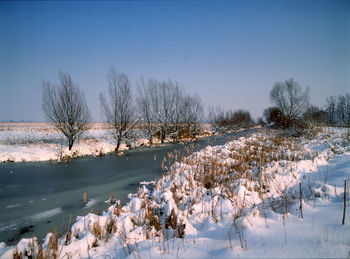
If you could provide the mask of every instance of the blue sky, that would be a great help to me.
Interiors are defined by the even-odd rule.
[[[43,79],[57,84],[59,70],[70,73],[74,82],[84,91],[94,120],[101,120],[98,94],[107,88],[106,76],[111,65],[128,74],[136,91],[136,80],[140,78],[173,79],[185,86],[190,93],[198,93],[206,105],[220,105],[226,108],[250,110],[254,117],[261,116],[263,109],[269,106],[269,92],[276,81],[293,78],[303,86],[309,86],[311,91],[311,103],[322,106],[328,96],[350,92],[350,1],[287,1],[259,1],[175,1],[39,2],[0,2],[0,120],[25,120],[42,121],[44,117],[41,108],[41,86]]]

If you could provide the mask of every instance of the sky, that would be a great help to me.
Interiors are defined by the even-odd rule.
[[[44,116],[41,107],[41,92],[43,79],[57,85],[59,71],[67,72],[84,93],[94,121],[102,121],[99,100],[99,93],[107,90],[107,74],[111,66],[129,75],[135,93],[136,83],[141,77],[162,80],[172,79],[177,81],[186,88],[188,93],[200,95],[205,106],[220,105],[226,109],[245,109],[250,111],[254,118],[261,116],[264,109],[270,106],[269,93],[275,82],[292,78],[304,87],[309,87],[311,103],[318,106],[324,105],[328,96],[350,92],[350,1],[322,0],[295,1],[284,0],[264,1],[186,1],[126,1],[30,2],[0,2],[0,121],[6,120],[44,121]]]

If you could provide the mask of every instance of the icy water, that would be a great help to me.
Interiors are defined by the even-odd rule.
[[[230,139],[245,136],[253,130],[216,137],[212,137],[201,140],[195,143],[181,144],[169,144],[162,146],[150,148],[140,148],[126,152],[121,157],[114,154],[107,155],[99,158],[93,157],[74,158],[70,163],[42,162],[14,163],[6,163],[0,164],[0,241],[9,244],[14,244],[22,238],[36,236],[42,239],[49,231],[53,231],[56,227],[59,234],[65,233],[71,217],[71,224],[75,222],[76,217],[85,215],[91,211],[95,213],[107,209],[110,204],[104,203],[112,194],[123,203],[127,202],[127,194],[136,192],[141,181],[152,181],[156,175],[158,179],[161,173],[161,162],[168,152],[178,151],[184,153],[186,147],[192,147],[195,152],[209,145],[221,145]],[[88,204],[83,204],[83,195],[85,191],[87,194]]]

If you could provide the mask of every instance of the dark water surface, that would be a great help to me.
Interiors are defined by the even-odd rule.
[[[86,215],[92,208],[95,213],[99,210],[105,210],[109,205],[105,203],[112,194],[123,203],[127,202],[127,194],[136,192],[138,186],[141,181],[152,181],[156,175],[158,179],[161,173],[161,162],[168,152],[178,151],[184,154],[185,148],[192,146],[195,152],[209,145],[222,145],[228,140],[246,135],[253,132],[250,130],[223,136],[206,138],[195,143],[181,144],[169,144],[162,146],[150,148],[139,148],[126,152],[121,156],[110,154],[99,158],[93,157],[76,158],[67,163],[46,162],[0,163],[0,241],[9,244],[14,244],[22,238],[36,236],[43,238],[47,233],[57,227],[58,233],[64,232],[67,227],[70,215],[74,224],[76,216]],[[88,204],[83,204],[83,192],[87,192]]]

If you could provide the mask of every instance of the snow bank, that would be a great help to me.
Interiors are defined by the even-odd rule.
[[[36,161],[59,160],[63,158],[88,155],[93,155],[95,156],[114,151],[115,146],[114,140],[110,135],[110,130],[101,124],[92,124],[92,128],[83,134],[73,147],[72,151],[69,151],[65,140],[63,136],[57,132],[51,124],[39,123],[14,123],[6,124],[2,123],[0,129],[0,162],[4,162],[8,161],[15,162]]]
[[[71,151],[69,151],[66,140],[63,135],[56,131],[52,124],[46,123],[0,123],[0,162],[26,162],[33,161],[66,160],[72,157],[89,156],[100,156],[115,151],[116,144],[116,140],[113,136],[113,132],[107,124],[99,123],[92,123],[90,129],[82,134],[82,136],[75,143]],[[149,145],[146,132],[138,129],[130,130],[128,142],[123,142],[119,148],[119,152],[144,145]],[[158,143],[156,138],[153,143]],[[167,142],[172,141],[169,138]],[[208,136],[204,134],[202,137]]]

